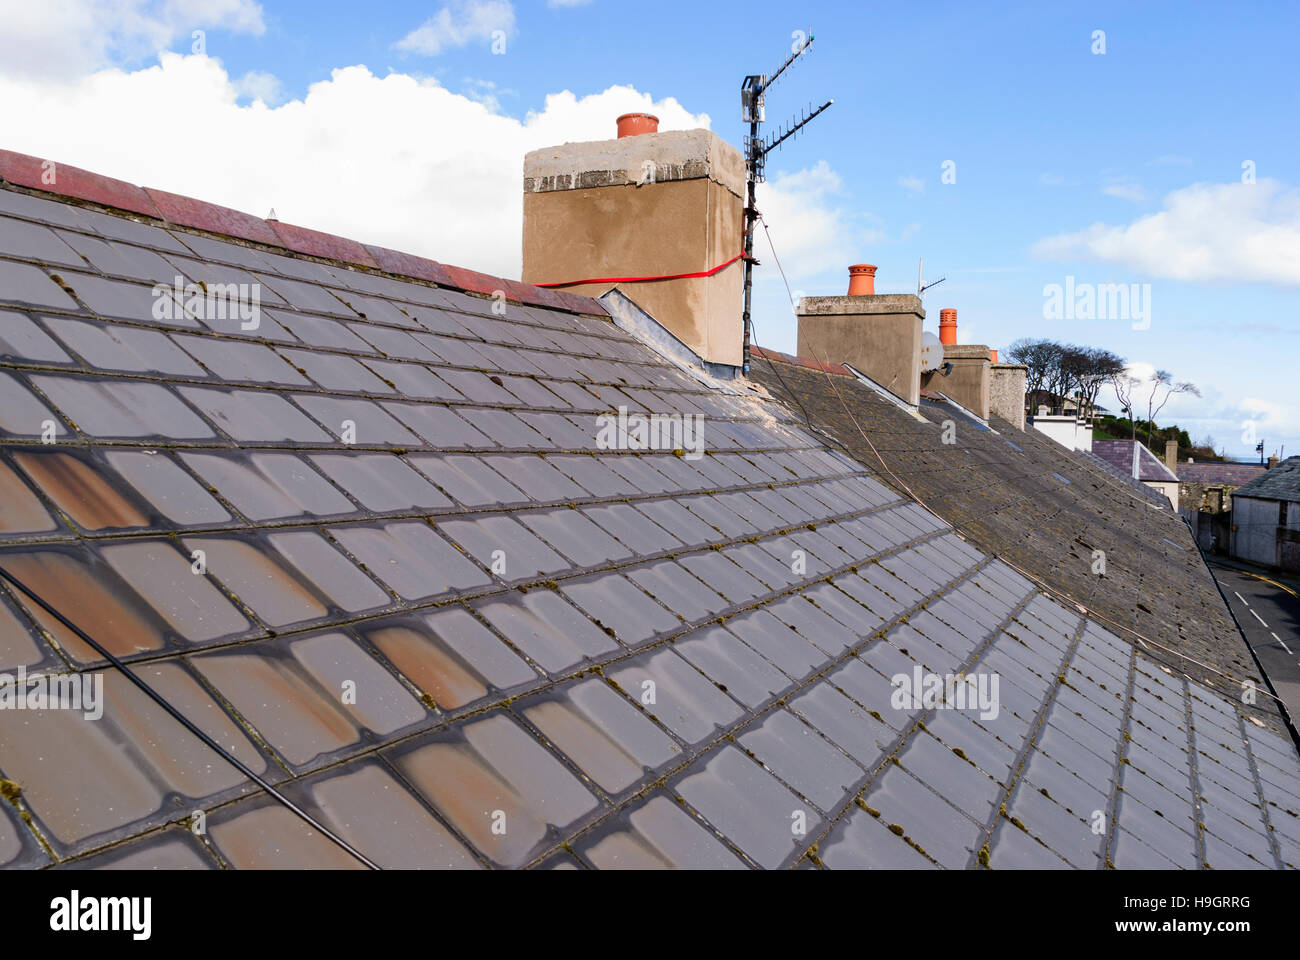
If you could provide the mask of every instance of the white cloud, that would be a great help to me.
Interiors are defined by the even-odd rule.
[[[279,79],[269,72],[255,71],[249,71],[237,80],[233,81],[233,85],[239,96],[261,101],[270,106],[279,105],[285,98],[284,88]]]
[[[772,255],[767,233],[760,222],[756,229],[755,255],[762,264],[755,270],[753,314],[758,345],[794,353],[796,328],[791,298],[840,294],[848,287],[847,265],[865,260],[872,249],[885,238],[868,217],[859,223],[848,216],[840,199],[843,186],[839,176],[824,159],[811,167],[792,172],[780,172],[757,187],[757,205],[769,227],[776,255]],[[780,269],[791,286],[788,294]]]
[[[254,0],[38,0],[17,0],[4,4],[4,29],[0,31],[0,71],[6,75],[69,81],[112,63],[134,63],[149,57],[183,39],[188,49],[193,29],[222,30],[259,36],[265,32],[261,6]]]
[[[547,0],[547,6],[551,8],[568,8],[587,5],[592,0]]]
[[[834,203],[834,198],[842,189],[841,177],[824,161],[819,161],[815,166],[792,173],[782,173],[757,187],[757,205],[769,227],[776,250],[792,286],[829,269],[840,269],[857,260],[850,259],[855,248],[855,235],[860,232],[846,222],[842,209]],[[756,250],[766,251],[766,235],[756,240]],[[771,272],[780,286],[780,278],[773,263]]]
[[[474,41],[491,41],[498,30],[507,37],[515,36],[516,28],[515,10],[510,0],[454,0],[393,45],[399,50],[433,57],[447,49],[465,46]]]
[[[1089,260],[1123,266],[1146,275],[1199,283],[1263,283],[1300,286],[1300,191],[1283,189],[1275,180],[1263,179],[1254,184],[1195,184],[1169,193],[1160,212],[1142,217],[1123,227],[1097,223],[1079,232],[1062,234],[1039,241],[1031,250],[1035,255],[1054,260]]]
[[[918,193],[923,193],[925,189],[925,182],[921,178],[910,175],[898,177],[898,185],[911,192]]]
[[[1147,192],[1138,184],[1123,182],[1125,183],[1112,183],[1105,185],[1100,189],[1102,194],[1131,202],[1138,205],[1147,203]]]
[[[158,65],[137,71],[103,70],[66,86],[0,76],[0,124],[7,148],[263,215],[273,206],[282,220],[508,277],[520,276],[522,213],[522,165],[525,152],[558,142],[611,139],[618,114],[643,110],[660,116],[662,130],[708,127],[709,116],[691,114],[672,98],[657,100],[630,87],[618,86],[581,98],[568,91],[547,95],[543,109],[520,119],[502,115],[429,79],[394,73],[379,79],[362,66],[345,67],[310,87],[307,96],[273,107],[263,102],[240,104],[239,90],[218,60],[192,55],[164,54]],[[140,118],[203,117],[202,125],[184,131],[165,121],[150,129]]]

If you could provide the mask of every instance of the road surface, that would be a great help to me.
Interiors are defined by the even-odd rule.
[[[1231,608],[1271,682],[1286,706],[1294,722],[1300,722],[1300,586],[1265,574],[1252,573],[1211,563],[1210,568],[1221,586]]]

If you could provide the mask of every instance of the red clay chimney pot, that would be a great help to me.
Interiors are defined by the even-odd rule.
[[[955,345],[957,341],[957,310],[950,308],[945,308],[940,310],[940,339],[942,345]]]
[[[998,357],[998,351],[995,349],[990,349],[990,358],[991,362],[995,364],[999,362]]]
[[[874,279],[877,269],[876,265],[866,264],[858,264],[849,266],[850,280],[848,296],[855,296],[874,295]]]
[[[659,117],[646,113],[629,113],[617,117],[617,137],[621,138],[658,132]]]

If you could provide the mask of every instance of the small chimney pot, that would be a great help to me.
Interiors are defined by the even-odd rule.
[[[940,310],[940,330],[939,334],[941,343],[945,345],[957,345],[957,310],[952,308],[945,308]]]
[[[646,113],[629,113],[617,117],[617,137],[621,138],[658,132],[659,117]]]
[[[848,296],[869,296],[875,294],[874,285],[874,280],[877,269],[876,265],[866,264],[856,264],[849,267],[850,281],[848,291]]]

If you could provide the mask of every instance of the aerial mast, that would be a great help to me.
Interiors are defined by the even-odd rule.
[[[807,52],[815,39],[810,30],[806,38],[797,33],[791,54],[774,73],[747,76],[742,85],[743,120],[749,124],[749,133],[745,140],[745,156],[747,180],[747,194],[744,214],[743,303],[743,370],[747,374],[750,366],[752,285],[753,266],[757,263],[753,256],[754,227],[759,214],[756,205],[756,184],[764,181],[765,160],[768,154],[796,135],[813,119],[833,104],[833,99],[814,109],[806,109],[799,118],[767,138],[760,138],[759,127],[765,120],[765,93],[794,62]]]

